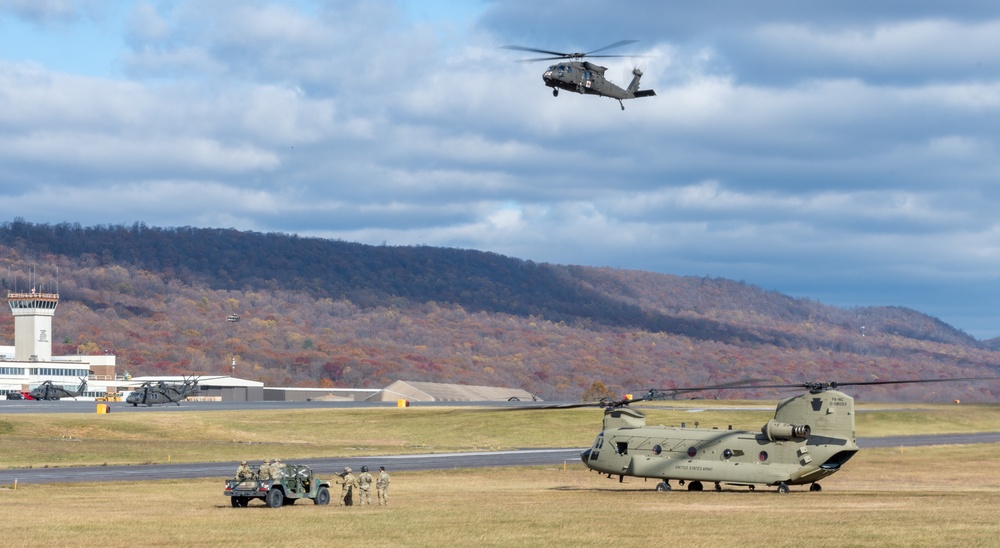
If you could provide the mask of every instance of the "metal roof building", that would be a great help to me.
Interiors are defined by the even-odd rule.
[[[398,380],[383,389],[377,394],[371,397],[366,401],[386,401],[407,400],[415,402],[452,401],[529,401],[538,400],[535,396],[525,390],[514,388],[423,382]]]

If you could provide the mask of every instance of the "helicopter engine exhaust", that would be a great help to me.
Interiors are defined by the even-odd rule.
[[[809,425],[796,425],[778,422],[771,419],[762,429],[762,432],[772,441],[780,440],[805,439],[809,437],[811,433],[811,429]]]

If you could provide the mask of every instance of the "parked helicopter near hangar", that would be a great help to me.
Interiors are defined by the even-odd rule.
[[[605,409],[603,427],[591,447],[580,455],[586,467],[609,476],[655,478],[662,480],[655,488],[659,491],[670,491],[672,479],[691,491],[703,491],[705,482],[714,483],[715,490],[722,490],[722,484],[747,487],[752,490],[758,485],[774,486],[779,493],[787,493],[792,485],[810,485],[810,491],[822,491],[819,481],[837,472],[860,449],[856,442],[854,398],[835,389],[845,386],[993,380],[988,378],[964,378],[840,383],[833,382],[773,385],[748,384],[669,390],[652,390],[642,398],[599,402]],[[645,414],[627,406],[640,401],[662,399],[670,393],[716,390],[724,388],[806,388],[808,392],[781,400],[777,405],[774,417],[758,431],[742,431],[645,425]]]
[[[621,55],[594,55],[592,54],[636,42],[636,40],[623,40],[586,53],[564,53],[513,45],[502,47],[505,49],[547,54],[551,56],[524,60],[522,62],[557,60],[562,62],[549,66],[543,74],[543,80],[546,86],[552,88],[553,97],[557,97],[560,89],[583,94],[589,94],[612,98],[618,100],[622,110],[624,110],[623,100],[637,98],[655,96],[655,90],[639,90],[640,80],[643,74],[637,67],[632,70],[633,78],[628,86],[624,89],[614,84],[605,77],[606,68],[582,59],[586,58],[604,58],[625,57]]]
[[[126,402],[136,407],[141,404],[149,406],[162,404],[173,403],[179,406],[181,401],[198,390],[198,379],[193,377],[184,379],[183,383],[179,384],[168,383],[163,381],[147,381],[132,391],[126,399]]]
[[[43,382],[38,386],[30,391],[30,395],[36,400],[57,400],[70,397],[75,398],[83,395],[87,387],[87,380],[80,377],[81,383],[77,390],[71,390],[59,385],[54,384],[50,379]]]

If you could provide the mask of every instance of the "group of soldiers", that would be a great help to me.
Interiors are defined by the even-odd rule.
[[[388,505],[388,496],[387,491],[390,479],[389,475],[385,470],[384,466],[379,467],[379,475],[374,479],[367,466],[362,466],[360,475],[355,476],[350,467],[345,467],[340,480],[342,487],[340,506],[347,505],[349,500],[353,501],[356,494],[358,504],[362,506],[372,504],[371,497],[371,487],[374,482],[379,506]]]
[[[371,491],[373,483],[375,487],[379,506],[388,505],[388,489],[390,478],[384,466],[380,466],[377,478],[369,472],[368,466],[362,466],[360,475],[355,476],[350,467],[345,467],[338,482],[342,485],[340,506],[356,503],[362,506],[372,504]],[[280,479],[283,474],[285,465],[276,457],[273,462],[265,459],[256,472],[249,466],[246,460],[242,461],[235,474],[236,480],[249,480]]]
[[[284,471],[284,464],[277,458],[272,462],[266,458],[256,471],[251,468],[246,460],[242,461],[235,474],[236,479],[241,480],[258,479],[256,480],[280,478]]]

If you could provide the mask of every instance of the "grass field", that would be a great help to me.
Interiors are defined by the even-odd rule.
[[[783,496],[770,489],[657,493],[653,483],[631,478],[622,483],[588,471],[581,466],[395,473],[391,482],[391,507],[320,507],[307,502],[273,510],[256,501],[244,509],[232,508],[222,492],[222,480],[170,481],[143,483],[30,485],[0,491],[0,537],[23,546],[198,546],[227,545],[254,546],[370,544],[376,546],[602,546],[607,545],[768,546],[838,545],[849,546],[996,546],[1000,525],[996,518],[1000,473],[995,445],[861,451],[840,473],[824,481],[824,492],[812,494],[800,486]]]

